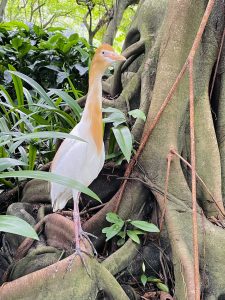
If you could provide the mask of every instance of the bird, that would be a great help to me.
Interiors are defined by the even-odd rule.
[[[98,175],[103,167],[105,158],[105,151],[103,139],[102,108],[102,77],[109,66],[115,62],[127,60],[124,56],[116,53],[112,46],[107,44],[103,44],[97,48],[94,55],[90,66],[88,92],[86,102],[80,122],[74,127],[70,133],[84,140],[86,142],[67,138],[63,141],[55,155],[52,162],[50,171],[55,174],[66,176],[78,181],[88,187],[91,183]],[[92,244],[87,233],[82,230],[79,212],[79,202],[80,192],[75,189],[71,189],[57,183],[51,182],[51,189],[50,194],[53,208],[53,212],[63,209],[69,200],[73,198],[74,205],[73,214],[74,229],[75,253],[82,258],[82,252],[84,252],[81,248],[80,240],[87,239],[93,248]]]

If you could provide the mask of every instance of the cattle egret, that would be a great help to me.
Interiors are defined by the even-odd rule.
[[[127,60],[124,56],[117,54],[111,46],[107,44],[102,44],[96,51],[90,67],[89,78],[89,88],[86,103],[81,120],[72,130],[70,134],[75,135],[86,141],[86,142],[66,138],[59,148],[52,162],[51,168],[51,172],[57,174],[69,177],[81,183],[86,186],[89,186],[93,180],[97,177],[103,167],[105,156],[105,151],[103,141],[102,110],[102,77],[105,71],[113,62]],[[73,197],[74,205],[73,215],[75,236],[75,244],[76,249],[75,253],[81,257],[80,239],[86,238],[89,240],[86,233],[82,230],[79,213],[79,200],[80,192],[75,189],[70,189],[62,185],[52,182],[51,185],[51,197],[53,209],[54,212],[63,209],[68,201]]]

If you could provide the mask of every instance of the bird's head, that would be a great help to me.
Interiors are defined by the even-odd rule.
[[[100,72],[104,73],[104,72],[109,66],[115,62],[120,61],[125,61],[126,59],[123,55],[117,54],[111,45],[106,44],[102,44],[96,51],[92,61],[93,66],[99,70]]]

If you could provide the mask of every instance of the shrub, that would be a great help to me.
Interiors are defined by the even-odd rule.
[[[4,85],[7,89],[12,87],[12,77],[6,71],[11,64],[17,71],[22,72],[36,81],[46,89],[51,88],[68,88],[68,77],[73,83],[77,90],[87,92],[88,76],[88,66],[92,53],[92,49],[84,38],[79,37],[78,33],[67,34],[65,29],[59,27],[51,28],[44,30],[36,25],[31,24],[27,25],[19,22],[0,23],[0,84]]]

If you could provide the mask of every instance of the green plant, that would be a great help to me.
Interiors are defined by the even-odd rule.
[[[153,284],[156,285],[156,286],[159,290],[164,292],[169,293],[169,289],[167,285],[164,284],[161,280],[161,279],[151,276],[149,277],[145,274],[146,268],[144,261],[142,264],[142,272],[143,272],[140,279],[142,284],[144,285],[142,286],[146,286],[146,285],[148,282]]]
[[[35,81],[31,78],[17,71],[8,71],[13,78],[13,83],[16,94],[15,98],[9,94],[5,87],[0,86],[0,111],[4,113],[0,119],[0,157],[6,158],[18,159],[25,164],[21,168],[32,170],[39,164],[44,164],[51,160],[54,154],[55,150],[53,139],[67,137],[77,139],[75,136],[68,135],[68,133],[77,123],[80,119],[82,110],[74,98],[64,91],[59,89],[51,89],[46,93],[44,89]],[[70,114],[64,111],[66,104],[72,109]],[[31,87],[30,91],[23,86],[23,81]]]
[[[127,237],[131,238],[134,242],[139,244],[140,240],[139,235],[142,235],[148,232],[159,232],[159,231],[158,227],[151,223],[145,221],[135,220],[129,220],[131,219],[125,220],[121,219],[116,213],[111,212],[106,214],[106,220],[112,224],[111,226],[103,228],[102,232],[106,234],[106,242],[115,236],[118,236],[119,238],[117,241],[117,245],[120,246],[124,244]]]
[[[104,123],[113,123],[113,127],[111,129],[108,152],[106,159],[110,159],[115,158],[117,159],[116,164],[120,164],[124,158],[129,162],[131,157],[132,151],[134,152],[132,135],[128,126],[126,117],[124,113],[118,109],[110,107],[103,109],[104,114],[105,113],[109,115],[103,119]],[[145,121],[146,117],[144,113],[140,109],[136,109],[128,112],[128,114],[134,118],[139,118]],[[116,141],[121,151],[115,151],[116,147]]]
[[[88,79],[88,67],[93,51],[86,40],[80,37],[77,33],[73,33],[67,36],[64,28],[54,27],[56,28],[43,29],[35,25],[27,25],[21,22],[9,22],[0,24],[0,83],[8,89],[12,89],[12,79],[7,72],[10,64],[19,71],[25,74],[39,83],[45,88],[63,88],[72,92],[71,82],[75,85],[77,90],[76,97],[81,96],[79,90],[87,91]]]
[[[0,215],[0,232],[6,232],[16,234],[34,239],[39,240],[39,239],[36,232],[35,231],[27,222],[15,216],[7,215]]]

